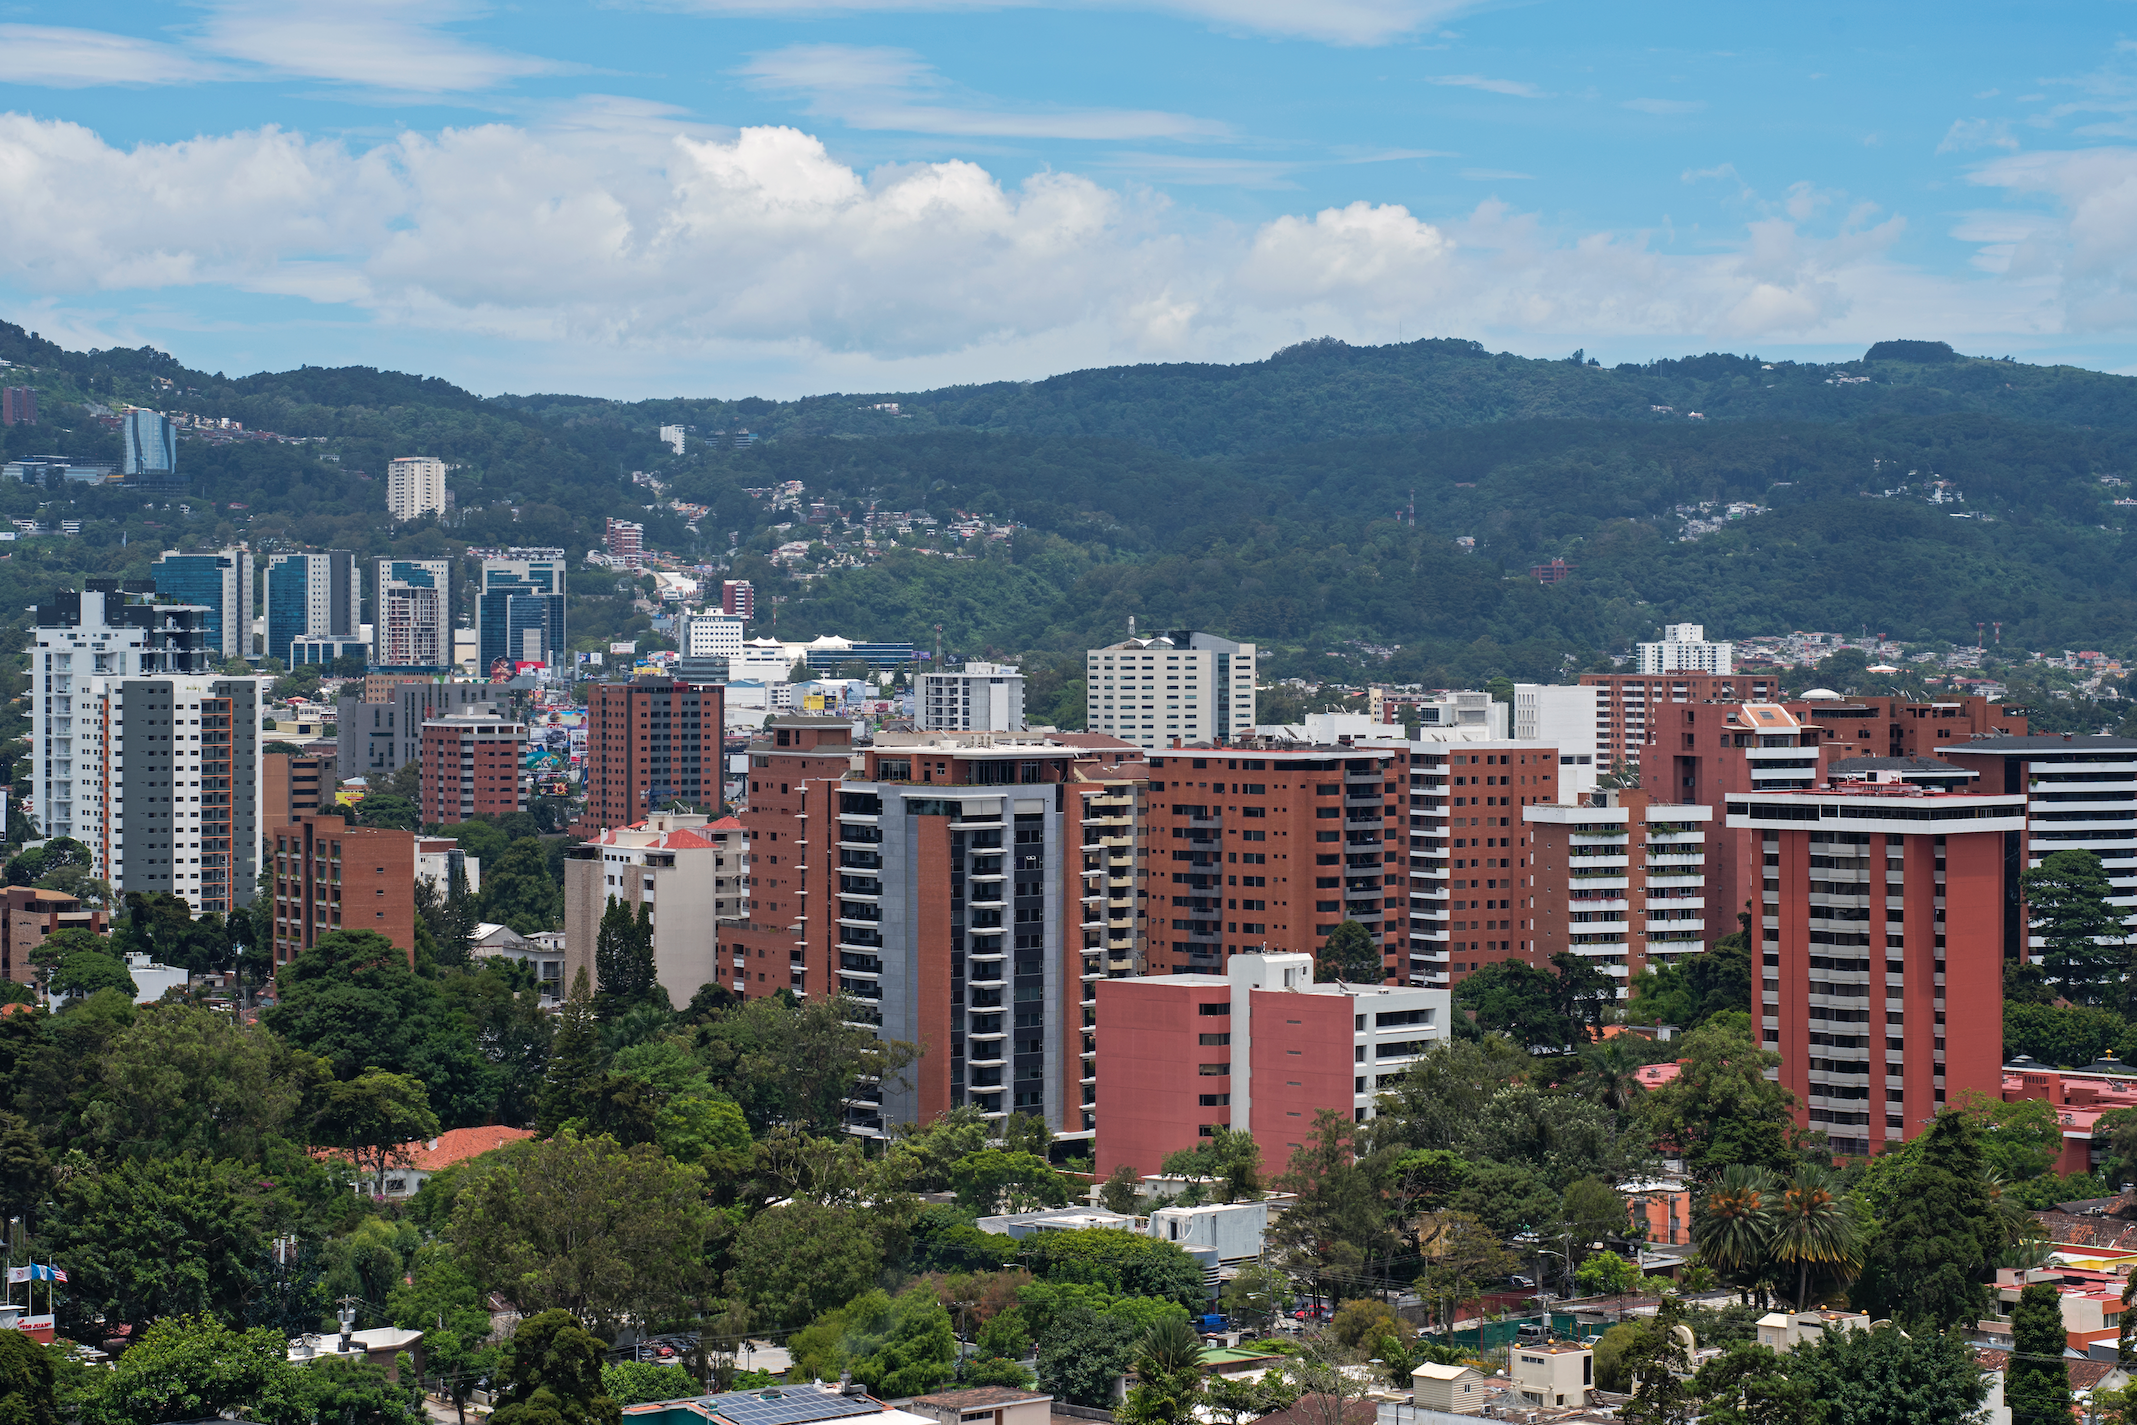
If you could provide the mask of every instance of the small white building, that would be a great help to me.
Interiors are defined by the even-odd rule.
[[[1799,1345],[1821,1341],[1827,1331],[1868,1330],[1872,1319],[1865,1314],[1826,1310],[1811,1310],[1795,1313],[1774,1312],[1762,1317],[1757,1324],[1759,1344],[1777,1351],[1793,1350]]]
[[[1068,1231],[1095,1228],[1108,1228],[1135,1231],[1136,1218],[1095,1207],[1066,1207],[978,1218],[975,1224],[978,1230],[1009,1236],[1020,1240],[1043,1231]]]
[[[789,646],[772,639],[745,640],[738,651],[729,656],[728,677],[731,683],[751,680],[784,683],[789,681],[798,658]]]
[[[128,952],[125,958],[128,971],[136,986],[135,1001],[138,1005],[159,1001],[168,989],[184,987],[190,981],[186,969],[167,966],[153,961],[146,952]]]
[[[1007,1387],[989,1386],[919,1396],[910,1401],[910,1412],[938,1425],[1048,1425],[1053,1397],[1037,1392]]]
[[[472,895],[479,893],[481,882],[481,858],[465,854],[453,838],[418,837],[416,843],[416,862],[415,873],[417,880],[430,882],[442,898],[448,894],[456,865],[465,882],[465,894]]]
[[[1228,1264],[1260,1256],[1270,1216],[1270,1202],[1264,1201],[1161,1207],[1148,1216],[1146,1230],[1150,1236],[1190,1249],[1201,1248],[1215,1249],[1220,1261]]]
[[[1415,1368],[1412,1373],[1412,1404],[1419,1408],[1466,1415],[1481,1414],[1488,1379],[1473,1367],[1465,1365],[1445,1365],[1428,1363]]]
[[[1541,1343],[1516,1345],[1510,1350],[1509,1371],[1515,1394],[1528,1406],[1585,1406],[1595,1385],[1593,1349],[1570,1342],[1549,1341]]]

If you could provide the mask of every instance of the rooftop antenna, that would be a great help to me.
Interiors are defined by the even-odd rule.
[[[1136,621],[1135,615],[1131,614],[1128,617],[1128,637],[1131,642],[1135,639],[1136,633],[1135,625]]]
[[[942,663],[942,637],[943,627],[940,623],[934,626],[935,635],[934,658],[935,667],[939,669]]]

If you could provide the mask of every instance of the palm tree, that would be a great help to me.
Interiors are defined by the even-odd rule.
[[[1838,1178],[1830,1169],[1812,1165],[1800,1167],[1779,1193],[1767,1251],[1778,1262],[1795,1264],[1798,1278],[1794,1309],[1801,1311],[1806,1303],[1809,1270],[1813,1264],[1846,1270],[1860,1265],[1861,1233],[1855,1207],[1838,1193]]]
[[[1701,1260],[1721,1273],[1741,1277],[1753,1274],[1766,1255],[1774,1221],[1780,1183],[1770,1171],[1753,1165],[1730,1165],[1694,1206],[1692,1232]]]
[[[1140,1344],[1138,1370],[1154,1373],[1169,1373],[1199,1368],[1204,1344],[1184,1317],[1167,1316],[1148,1329]]]

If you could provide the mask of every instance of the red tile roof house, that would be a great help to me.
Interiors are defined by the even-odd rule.
[[[367,1175],[357,1183],[357,1191],[392,1199],[411,1198],[434,1173],[535,1135],[531,1130],[493,1125],[450,1130],[433,1139],[408,1142],[397,1147],[381,1182]],[[320,1157],[350,1160],[347,1150],[329,1149],[320,1151]]]

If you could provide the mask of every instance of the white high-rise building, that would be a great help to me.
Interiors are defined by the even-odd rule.
[[[659,437],[662,442],[668,445],[674,455],[679,456],[685,454],[686,442],[686,431],[683,425],[665,425],[659,428]]]
[[[718,612],[701,612],[681,616],[678,620],[678,648],[682,657],[731,659],[743,652],[745,623],[741,618]]]
[[[1733,674],[1733,644],[1728,642],[1710,642],[1705,640],[1703,624],[1686,624],[1664,625],[1662,641],[1638,643],[1639,672],[1646,676],[1681,671],[1725,675]]]
[[[27,647],[33,690],[31,768],[33,818],[48,836],[71,836],[90,847],[92,873],[118,892],[166,892],[182,896],[196,913],[226,913],[253,900],[260,867],[260,715],[270,678],[214,676],[205,607],[129,600],[114,580],[83,592],[61,591],[37,607]]]
[[[1111,735],[1147,748],[1164,747],[1176,738],[1185,743],[1225,740],[1249,734],[1255,726],[1255,644],[1234,642],[1211,634],[1184,631],[1148,639],[1135,639],[1087,652],[1087,724],[1090,731]]]
[[[390,517],[398,521],[414,520],[425,513],[443,514],[447,510],[446,467],[443,461],[432,457],[411,456],[391,459],[388,466],[387,500]]]
[[[1516,684],[1512,712],[1512,735],[1516,740],[1549,742],[1557,747],[1559,764],[1558,793],[1563,800],[1595,790],[1598,768],[1597,746],[1609,737],[1608,689],[1601,686]]]
[[[372,665],[377,668],[449,672],[452,664],[450,560],[377,560],[374,583]]]
[[[920,731],[1024,731],[1024,678],[1016,667],[969,661],[959,670],[922,673],[914,678],[916,730]]]

